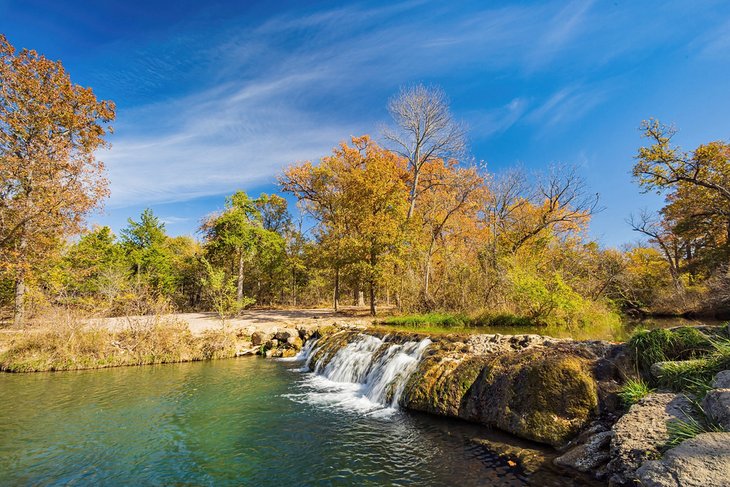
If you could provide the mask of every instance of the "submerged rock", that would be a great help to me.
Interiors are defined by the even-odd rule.
[[[661,448],[670,440],[666,422],[673,420],[687,420],[692,409],[690,401],[685,395],[670,393],[651,393],[630,408],[628,412],[616,422],[612,429],[613,433],[610,452],[611,460],[608,465],[608,469],[611,475],[610,480],[610,485],[615,486],[634,485],[637,476],[636,472],[645,460],[655,460],[661,458]]]
[[[655,461],[648,461],[637,470],[637,478],[643,487],[695,487],[730,486],[730,433],[702,433],[667,451],[663,459]]]

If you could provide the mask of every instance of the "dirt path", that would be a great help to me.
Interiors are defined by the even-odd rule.
[[[302,309],[280,310],[245,310],[238,317],[226,320],[228,326],[245,330],[249,333],[256,331],[270,332],[279,328],[312,325],[311,326],[325,325],[345,321],[354,324],[369,324],[373,321],[367,314],[367,309],[349,308],[337,313],[330,309]],[[221,321],[215,313],[209,312],[197,313],[177,313],[170,316],[187,322],[193,334],[199,334],[208,329],[218,329],[221,325]],[[145,317],[118,317],[102,319],[96,322],[112,329],[126,326],[130,320],[145,319]]]

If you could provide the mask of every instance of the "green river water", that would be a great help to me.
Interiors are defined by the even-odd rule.
[[[54,373],[0,375],[0,485],[249,485],[254,486],[359,485],[588,485],[548,466],[528,474],[488,450],[469,441],[473,438],[499,438],[498,434],[472,424],[384,408],[358,397],[357,385],[334,385],[316,375],[300,371],[301,363],[245,358],[207,362]]]

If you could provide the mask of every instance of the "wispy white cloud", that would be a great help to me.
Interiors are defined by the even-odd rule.
[[[340,141],[370,131],[386,116],[384,106],[387,98],[400,84],[457,75],[464,69],[479,76],[503,75],[505,70],[518,79],[526,79],[559,65],[577,69],[607,60],[614,49],[627,49],[631,40],[617,41],[611,26],[595,20],[603,14],[592,1],[564,3],[556,0],[545,4],[464,11],[442,4],[411,1],[376,7],[353,5],[323,11],[286,13],[243,28],[233,18],[230,25],[206,41],[204,33],[192,32],[162,42],[170,52],[158,57],[159,48],[136,48],[127,68],[109,71],[110,82],[134,89],[153,91],[159,85],[176,88],[175,75],[183,85],[194,73],[202,86],[171,92],[165,100],[134,106],[120,106],[112,150],[102,156],[108,165],[112,184],[111,207],[186,200],[194,197],[224,193],[240,187],[271,180],[288,163],[321,157]],[[507,99],[497,99],[464,113],[475,138],[498,134],[521,122],[539,126],[543,129],[577,121],[606,99],[610,86],[596,87],[572,80],[567,84],[553,83],[551,93],[511,93]],[[600,57],[593,48],[582,49],[588,37],[594,42],[603,42]],[[138,78],[142,88],[133,88]]]
[[[539,133],[544,134],[549,128],[581,119],[592,110],[607,99],[608,88],[600,87],[589,87],[578,85],[571,85],[558,90],[545,99],[525,116],[526,121],[540,127]]]

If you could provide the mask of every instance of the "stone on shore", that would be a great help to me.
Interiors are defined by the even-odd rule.
[[[661,460],[649,461],[638,469],[637,476],[639,481],[643,487],[713,487],[730,486],[730,433],[702,433],[691,439],[685,441],[676,447],[668,450]]]
[[[636,470],[647,460],[653,460],[661,458],[661,449],[669,439],[669,433],[667,429],[667,422],[671,420],[687,420],[692,409],[690,401],[683,394],[665,393],[651,393],[630,408],[628,412],[617,421],[612,428],[613,434],[610,451],[611,457],[608,467],[610,474],[610,486],[634,485],[637,477]]]

